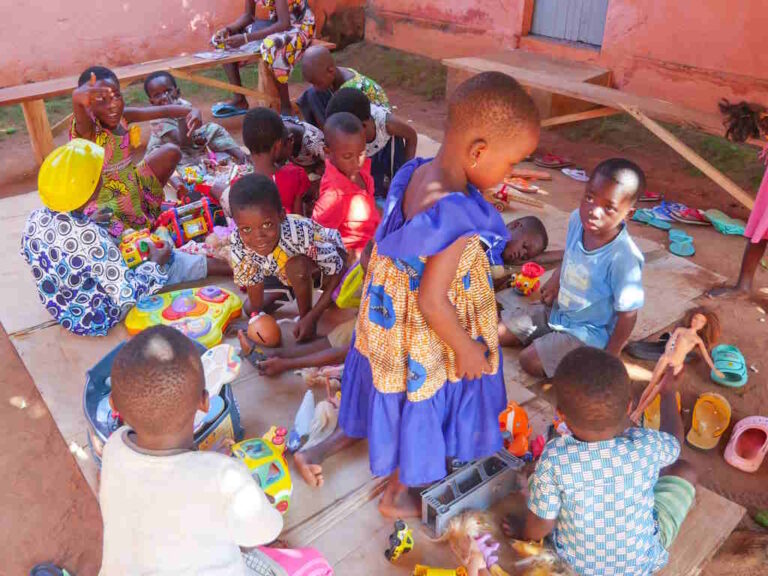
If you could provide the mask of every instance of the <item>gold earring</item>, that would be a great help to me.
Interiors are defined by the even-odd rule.
[[[474,168],[476,168],[478,163],[477,159],[475,159],[471,167]]]

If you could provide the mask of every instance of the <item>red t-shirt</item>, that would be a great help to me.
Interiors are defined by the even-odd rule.
[[[380,220],[374,197],[374,184],[370,171],[371,162],[368,158],[360,172],[365,185],[365,189],[360,188],[337,169],[330,161],[326,159],[325,172],[321,181],[318,199],[314,207],[312,219],[324,227],[339,230],[345,247],[351,252],[361,252],[375,233]]]
[[[274,180],[277,186],[283,206],[287,214],[296,213],[301,214],[301,200],[310,187],[310,182],[304,169],[289,163],[277,170],[274,176]]]

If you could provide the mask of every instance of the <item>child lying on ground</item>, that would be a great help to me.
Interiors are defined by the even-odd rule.
[[[548,442],[532,476],[524,529],[517,531],[511,518],[504,527],[509,535],[536,542],[552,533],[556,552],[581,576],[599,576],[610,574],[645,576],[660,570],[668,561],[668,551],[694,501],[696,474],[691,464],[679,459],[683,435],[683,424],[677,409],[675,377],[668,371],[662,384],[660,431],[631,427],[627,415],[631,400],[630,379],[621,361],[608,353],[594,348],[583,347],[567,354],[556,370],[554,382],[558,408],[573,435],[558,437]]]
[[[264,282],[267,277],[276,277],[283,284],[292,288],[295,294],[300,317],[293,334],[299,342],[314,338],[317,323],[322,313],[331,303],[332,294],[344,274],[346,254],[338,231],[324,228],[309,219],[294,215],[285,215],[277,188],[270,178],[259,174],[250,174],[233,183],[229,201],[236,227],[231,239],[231,252],[235,283],[247,289],[248,297],[245,308],[247,314],[261,311],[264,300]],[[323,294],[314,305],[312,301],[313,285],[313,273],[318,267],[324,275]]]
[[[327,118],[339,112],[347,112],[357,116],[364,126],[366,135],[366,154],[371,160],[371,173],[374,180],[376,197],[383,199],[387,194],[391,180],[403,165],[415,157],[418,137],[416,131],[407,123],[393,114],[389,109],[372,104],[361,91],[353,88],[343,88],[336,93],[330,101],[326,110]]]
[[[350,259],[350,263],[357,261],[363,250],[373,237],[380,221],[380,216],[374,200],[374,186],[370,171],[370,160],[365,157],[365,135],[363,125],[354,115],[342,112],[329,117],[325,125],[325,138],[327,146],[327,155],[325,171],[321,182],[319,195],[314,207],[312,217],[321,226],[339,231]]]
[[[231,157],[236,163],[244,163],[248,161],[248,157],[227,131],[220,125],[213,123],[206,123],[189,135],[187,126],[177,118],[163,118],[150,121],[151,133],[146,152],[151,152],[164,144],[171,143],[179,146],[181,153],[180,166],[199,164],[208,159],[209,152],[216,154],[216,162],[221,162]],[[148,76],[144,82],[144,90],[153,106],[181,105],[191,108],[191,104],[181,98],[181,93],[172,74],[160,70]]]
[[[391,110],[391,106],[383,88],[373,80],[350,68],[341,67],[337,66],[331,53],[325,46],[311,46],[306,52],[302,61],[302,72],[304,80],[313,85],[300,96],[297,102],[304,118],[322,130],[327,116],[326,109],[334,93],[344,88],[353,88],[363,92],[372,104]]]
[[[169,285],[199,280],[209,275],[231,275],[228,263],[174,250],[169,245],[159,248],[149,242],[150,258],[133,269],[127,266],[114,238],[101,226],[84,214],[85,207],[95,202],[99,193],[105,152],[100,146],[83,139],[76,139],[52,152],[41,166],[38,182],[39,193],[45,207],[32,212],[27,220],[21,243],[21,253],[30,266],[37,285],[40,300],[52,316],[65,328],[79,335],[105,335],[109,329],[120,321],[142,296],[155,293]]]
[[[585,345],[600,348],[618,356],[628,341],[637,319],[637,314],[644,302],[642,279],[643,256],[629,235],[625,221],[631,214],[638,196],[645,190],[645,178],[641,169],[626,159],[611,159],[598,164],[587,184],[580,208],[571,214],[563,263],[541,290],[541,304],[530,304],[501,312],[500,343],[507,346],[525,346],[519,357],[522,368],[531,375],[552,377],[560,361],[571,350]]]
[[[203,124],[200,112],[188,106],[172,105],[135,108],[125,108],[119,82],[114,72],[104,67],[94,66],[84,71],[78,81],[78,87],[72,94],[73,111],[74,117],[70,134],[71,138],[81,137],[96,143],[105,149],[103,184],[98,197],[98,208],[110,210],[113,216],[108,229],[113,236],[119,237],[126,228],[138,230],[154,227],[155,220],[159,216],[164,198],[163,188],[175,170],[182,154],[176,144],[164,144],[147,154],[141,162],[134,164],[131,157],[132,145],[128,127],[130,123],[165,118],[184,118],[189,135]]]
[[[104,449],[100,491],[100,502],[104,525],[102,574],[201,574],[244,575],[247,569],[241,554],[241,547],[254,547],[275,541],[283,527],[282,516],[269,502],[245,465],[236,459],[214,452],[198,451],[193,448],[195,415],[198,410],[207,411],[209,404],[199,352],[192,341],[173,328],[159,325],[136,335],[121,348],[114,360],[110,403],[126,424],[112,434]]]

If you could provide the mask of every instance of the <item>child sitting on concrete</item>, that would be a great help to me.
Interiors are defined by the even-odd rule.
[[[643,256],[629,235],[625,221],[631,214],[638,196],[645,190],[645,178],[641,168],[626,159],[610,159],[599,164],[592,173],[579,208],[570,217],[563,264],[541,288],[541,304],[529,304],[501,312],[500,343],[507,346],[527,346],[520,354],[520,366],[531,375],[539,377],[552,377],[561,359],[571,350],[585,345],[600,348],[618,356],[628,341],[637,319],[637,313],[644,303],[642,279]]]
[[[556,370],[554,382],[558,408],[573,436],[559,436],[547,443],[531,479],[527,514],[522,532],[515,530],[511,520],[504,526],[510,535],[535,542],[552,533],[556,553],[581,576],[601,576],[607,574],[649,575],[661,569],[668,561],[667,550],[675,539],[694,500],[696,473],[689,463],[679,460],[683,434],[683,426],[675,397],[676,379],[669,370],[662,383],[660,431],[631,427],[627,415],[631,400],[630,379],[621,360],[596,348],[582,347],[567,354]]]
[[[104,228],[84,213],[86,207],[95,203],[101,189],[101,173],[105,158],[105,150],[92,142],[82,139],[75,139],[51,153],[40,168],[38,183],[39,194],[45,207],[32,212],[27,220],[21,243],[21,253],[31,268],[42,303],[53,317],[65,328],[78,335],[105,335],[109,329],[120,321],[142,296],[156,293],[168,285],[199,280],[209,275],[231,275],[229,263],[173,250],[167,243],[162,249],[149,242],[149,259],[132,269],[127,266],[114,238]]]
[[[195,450],[193,429],[196,411],[207,411],[209,406],[200,354],[192,341],[173,328],[157,325],[133,337],[117,352],[112,370],[111,406],[120,413],[125,425],[113,433],[104,448],[100,490],[100,502],[104,525],[102,574],[211,574],[244,575],[247,569],[240,550],[273,542],[283,528],[282,516],[270,503],[243,463],[220,453]]]
[[[363,92],[372,104],[391,110],[391,106],[383,88],[372,79],[350,68],[341,67],[337,66],[331,53],[325,46],[311,46],[306,52],[302,61],[302,71],[304,80],[313,85],[300,96],[297,102],[304,118],[322,130],[327,116],[326,109],[334,93],[344,88],[353,88]]]
[[[329,117],[325,125],[325,137],[327,148],[327,154],[325,171],[321,181],[319,195],[314,207],[312,217],[321,226],[339,230],[351,263],[357,261],[362,251],[373,237],[380,221],[374,198],[374,186],[370,171],[370,160],[365,157],[365,135],[362,123],[353,114],[341,112]]]
[[[178,145],[182,154],[179,166],[199,164],[208,159],[209,152],[216,156],[216,162],[221,162],[229,158],[240,164],[247,162],[248,158],[226,129],[215,123],[206,123],[189,135],[186,125],[180,125],[180,120],[175,118],[163,118],[150,121],[151,133],[146,152],[151,152],[166,143]],[[164,70],[148,75],[144,82],[144,90],[153,106],[179,105],[192,108],[192,104],[181,98],[181,92],[173,76]]]
[[[294,330],[297,342],[314,338],[317,323],[322,313],[331,303],[332,293],[340,281],[345,269],[346,254],[338,231],[324,228],[312,220],[294,215],[286,215],[281,203],[277,187],[271,179],[261,174],[249,174],[233,183],[229,201],[232,215],[237,227],[231,238],[231,253],[235,284],[247,289],[248,299],[244,308],[247,314],[261,311],[264,301],[264,283],[266,278],[275,277],[283,284],[292,288],[296,298],[300,318]],[[312,300],[313,284],[313,273],[318,267],[324,276],[323,294],[314,305]]]

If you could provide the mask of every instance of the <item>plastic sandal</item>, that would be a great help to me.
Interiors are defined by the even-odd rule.
[[[554,169],[564,168],[572,165],[571,161],[567,159],[551,153],[548,153],[534,159],[534,163],[539,166]]]
[[[748,382],[748,373],[746,361],[740,350],[736,347],[731,345],[722,344],[715,347],[711,353],[712,359],[716,369],[724,374],[724,378],[720,378],[713,369],[710,375],[713,381],[725,386],[735,388],[741,388]]]
[[[589,177],[586,172],[582,169],[563,168],[561,171],[563,174],[573,179],[581,182],[585,182],[589,181]]]
[[[643,413],[643,427],[648,429],[659,430],[660,426],[660,414],[661,396],[657,395],[654,400],[646,409]],[[675,393],[678,414],[681,412],[681,396],[679,392]]]
[[[768,450],[768,417],[760,416],[750,416],[739,421],[735,426],[725,450],[724,457],[728,464],[742,471],[752,473],[757,471],[761,465]]]
[[[677,242],[692,241],[692,237],[685,231],[678,228],[671,228],[669,231],[669,238],[671,242]]]
[[[648,209],[637,209],[632,218],[633,221],[640,222],[665,231],[671,229],[671,224],[656,217],[652,210]]]
[[[695,254],[695,250],[692,239],[674,242],[670,242],[669,247],[669,251],[673,254],[680,257],[691,257]]]
[[[74,576],[64,569],[57,566],[51,563],[42,563],[34,566],[29,573],[30,576]]]
[[[686,207],[683,210],[673,209],[668,210],[670,216],[676,221],[687,224],[703,226],[710,226],[711,222],[707,220],[704,214],[701,210],[694,208]]]
[[[657,202],[662,201],[664,197],[663,194],[651,191],[646,190],[642,196],[637,200],[640,202]]]
[[[728,235],[743,235],[744,233],[746,224],[742,221],[728,216],[719,210],[709,209],[704,212],[704,214],[718,232]]]
[[[719,442],[720,438],[729,426],[731,417],[731,406],[723,396],[713,393],[704,393],[699,396],[694,406],[692,418],[692,426],[686,437],[687,441],[690,445],[703,450],[713,449]]]
[[[227,118],[244,115],[249,111],[246,109],[238,108],[228,103],[220,102],[215,104],[211,107],[212,115],[217,118]]]

